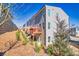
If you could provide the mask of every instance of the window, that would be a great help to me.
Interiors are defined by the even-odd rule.
[[[50,29],[50,22],[48,22],[48,29]]]
[[[48,16],[50,16],[50,9],[48,9]]]
[[[48,42],[50,42],[50,36],[48,36]]]
[[[41,27],[41,24],[39,24],[39,27]]]
[[[77,31],[79,31],[79,27],[78,26]]]

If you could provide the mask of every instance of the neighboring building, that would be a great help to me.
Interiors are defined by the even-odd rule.
[[[76,36],[78,36],[79,38],[79,27],[77,27],[76,30]]]
[[[70,30],[70,35],[73,36],[79,36],[79,27],[73,26],[75,27],[71,27]]]
[[[27,28],[29,26],[36,27],[40,27],[42,31],[41,40],[40,40],[44,45],[48,46],[48,44],[51,44],[54,39],[54,34],[56,26],[56,18],[57,20],[56,16],[59,16],[57,17],[61,19],[59,20],[64,20],[68,26],[69,28],[69,17],[61,8],[52,6],[45,5],[39,12],[35,14],[32,18],[27,21]]]
[[[72,36],[76,36],[76,27],[72,27],[74,28],[70,28],[70,35]]]
[[[75,27],[77,26],[70,28],[71,30],[70,35],[73,36],[78,36],[79,38],[79,27]]]

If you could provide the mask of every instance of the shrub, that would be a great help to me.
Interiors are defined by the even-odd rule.
[[[39,53],[41,48],[40,45],[39,47],[37,42],[35,42],[35,49],[34,49],[36,53]]]
[[[69,33],[67,25],[65,22],[65,20],[61,20],[58,18],[58,14],[57,17],[57,23],[56,24],[57,28],[55,34],[54,32],[55,36],[54,34],[55,40],[53,43],[53,54],[55,55],[59,55],[63,56],[61,55],[65,56],[74,55],[71,53],[73,53],[69,47],[68,48],[69,43],[69,39],[68,36],[69,38]]]
[[[28,40],[27,35],[23,34],[23,32],[21,32],[23,39],[24,40],[22,40],[24,45],[26,45],[28,43],[29,39]]]
[[[52,45],[49,45],[46,50],[47,54],[49,55],[53,55],[53,49]]]
[[[19,30],[16,32],[16,36],[17,40],[18,40],[22,41],[25,46],[28,42],[30,40],[26,37],[28,36],[26,35],[20,30]]]
[[[17,30],[16,35],[17,40],[20,40],[20,31],[18,31]]]
[[[41,44],[41,48],[44,49],[45,49],[45,45],[43,44]]]

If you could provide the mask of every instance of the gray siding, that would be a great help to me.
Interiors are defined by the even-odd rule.
[[[37,15],[35,15],[27,22],[28,26],[37,26],[41,27],[43,34],[42,35],[43,37],[41,41],[42,41],[42,43],[46,45],[47,47],[49,43],[50,45],[54,39],[54,34],[56,27],[56,16],[58,13],[58,16],[60,19],[65,21],[68,26],[69,26],[69,16],[60,8],[46,5],[44,11],[43,9],[41,13],[38,12]],[[39,13],[39,14],[38,15],[38,13]],[[49,24],[51,25],[48,25]],[[49,41],[49,39],[50,39],[50,40]]]
[[[46,46],[49,46],[47,45],[52,43],[53,40],[54,42],[54,33],[56,30],[56,20],[57,18],[56,17],[58,13],[58,17],[60,20],[64,20],[68,26],[69,28],[69,17],[68,16],[61,8],[57,7],[50,6],[46,5]],[[48,24],[50,21],[50,27],[52,28],[48,29]],[[50,16],[49,13],[49,9],[50,11]],[[49,39],[49,37],[50,37],[50,38]],[[48,42],[49,41],[51,42]]]

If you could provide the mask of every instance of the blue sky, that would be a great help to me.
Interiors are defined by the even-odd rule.
[[[23,25],[25,22],[26,24],[27,19],[28,20],[35,14],[45,5],[49,5],[59,7],[61,8],[69,15],[70,19],[69,19],[71,24],[79,25],[79,4],[75,3],[15,3],[17,4],[12,4],[12,7],[10,9],[12,14],[14,18],[13,17],[13,22],[19,27]]]

